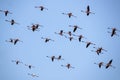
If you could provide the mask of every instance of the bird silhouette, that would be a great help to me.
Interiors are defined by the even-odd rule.
[[[55,57],[56,56],[50,56],[52,57],[48,56],[47,56],[45,57],[51,58],[52,62],[54,61]]]
[[[71,36],[74,35],[72,36],[76,35],[74,34],[70,31],[66,32],[62,32],[65,34],[69,34],[67,35]]]
[[[97,45],[91,42],[88,42],[82,41],[80,42],[86,43],[86,48],[87,48],[91,45]]]
[[[24,42],[18,39],[19,38],[14,39],[10,38],[10,40],[6,40],[6,42],[9,42],[14,44],[15,46],[17,43],[18,42]]]
[[[10,25],[18,24],[20,23],[15,22],[14,18],[13,20],[12,18],[11,21],[7,20],[4,21],[9,22],[12,24]]]
[[[115,36],[113,35],[119,36],[116,31],[119,31],[120,33],[120,30],[119,30],[115,28],[109,28],[107,29],[112,29],[112,32],[107,31],[109,32],[107,33],[111,33],[111,37]]]
[[[32,26],[27,26],[30,31],[31,29],[34,33],[34,31],[39,31],[40,28],[38,27],[44,27],[42,25],[36,24],[32,24]]]
[[[90,14],[96,14],[90,11],[90,6],[88,4],[86,11],[81,10],[81,12],[87,13],[86,14],[88,17],[89,15]]]
[[[14,43],[14,39],[10,38],[10,40],[6,40],[6,42]]]
[[[49,10],[43,6],[35,6],[35,8],[39,8],[42,12],[44,9]]]
[[[73,33],[73,35],[78,37],[78,41],[81,42],[82,40],[82,38],[87,39],[87,38],[82,35],[74,35]]]
[[[79,35],[79,38],[78,39],[80,43],[83,37],[84,39],[84,36],[83,35]]]
[[[18,60],[13,60],[11,61],[16,63],[17,66],[19,63],[23,63],[22,64],[24,63]]]
[[[96,50],[96,51],[91,50],[93,51],[91,52],[96,52],[98,56],[101,52],[102,54],[102,50],[103,51],[107,52],[108,51],[104,49],[101,47],[96,48],[98,47],[96,47],[92,47],[97,49]]]
[[[53,41],[54,43],[54,40],[51,40],[53,39],[41,37],[41,39],[45,39],[45,43],[50,42],[48,41]]]
[[[99,66],[100,69],[102,65],[103,67],[103,62],[98,62],[100,63],[93,63],[96,64]]]
[[[61,36],[63,36],[63,32],[64,34],[63,30],[58,31],[60,32],[55,32],[55,34],[57,34]]]
[[[54,59],[60,60],[64,60],[60,54],[57,58]]]
[[[74,40],[78,40],[76,39],[72,36],[65,36],[65,38],[69,39],[70,41]]]
[[[67,63],[69,64],[64,65],[60,65],[63,67],[67,67],[68,69],[72,68],[76,68],[74,67],[72,67],[71,64]]]
[[[39,76],[33,73],[29,73],[27,74],[33,77],[39,77]]]
[[[72,14],[74,13],[69,12],[71,13],[61,13],[64,15],[68,15],[69,18],[73,17],[77,17]]]
[[[110,67],[110,66],[114,68],[116,67],[112,66],[112,60],[113,62],[112,58],[106,65],[105,69],[106,67],[106,69]]]
[[[29,64],[30,65],[26,64],[24,65],[27,66],[29,69],[34,68],[35,68],[35,67]]]
[[[14,44],[15,46],[17,42],[21,40],[18,39],[14,39]]]
[[[76,25],[71,26],[73,25],[69,25],[69,27],[73,27],[74,28],[73,31],[74,32],[78,29],[83,29],[81,28]]]
[[[32,27],[27,26],[29,30],[32,30],[33,32],[37,30],[36,26],[34,25],[30,26]]]
[[[4,12],[5,16],[9,15],[7,14],[13,14],[9,11],[7,10],[3,11],[5,10],[0,10],[0,12]]]

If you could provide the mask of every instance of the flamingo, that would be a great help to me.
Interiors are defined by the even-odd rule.
[[[74,25],[75,26],[69,25],[69,27],[73,27],[74,28],[73,31],[74,32],[78,29],[83,29],[79,27],[80,26]]]
[[[109,28],[107,29],[112,29],[112,32],[107,31],[109,32],[107,33],[111,33],[111,37],[113,37],[115,35],[120,36],[115,32],[118,31],[120,32],[120,30],[119,30],[115,28]]]
[[[75,35],[70,31],[66,32],[63,33],[70,35],[68,36],[70,36],[74,35],[73,36]]]
[[[96,14],[92,12],[91,13],[90,8],[88,4],[87,9],[86,11],[81,10],[81,12],[83,12],[87,14],[88,17],[89,15],[90,14]]]
[[[49,57],[51,56],[47,56],[45,57],[51,58],[52,62],[56,59],[59,60],[64,60],[60,54],[58,57],[53,56]]]
[[[30,31],[31,29],[34,33],[34,31],[40,31],[38,30],[39,28],[40,27],[44,27],[42,25],[36,24],[32,24],[32,26],[27,26]]]
[[[67,37],[70,41],[75,40],[77,40],[72,36],[68,36],[70,37],[65,36],[66,39]]]
[[[30,69],[35,67],[33,66],[29,64],[30,65],[26,64],[24,65],[26,66]]]
[[[79,42],[81,42],[81,39],[85,37],[83,35],[79,35],[79,39],[78,37]]]
[[[15,46],[18,41],[23,42],[18,39],[14,39],[14,44]]]
[[[40,8],[41,11],[45,10],[43,9],[49,10],[43,6],[35,6],[35,8]]]
[[[32,25],[31,28],[33,32],[37,30],[36,26],[34,25]]]
[[[14,43],[14,39],[10,38],[9,42],[7,39],[6,42]]]
[[[102,67],[104,63],[102,62],[98,62],[100,63],[93,63],[96,64],[100,67],[98,68],[101,68],[101,65]]]
[[[69,30],[67,34],[70,36],[72,36],[72,32],[70,31]]]
[[[83,41],[82,42],[86,43],[86,48],[87,48],[91,45],[97,45],[91,42],[87,42]]]
[[[29,73],[27,74],[33,77],[39,77],[39,76],[33,73]]]
[[[68,15],[69,18],[73,17],[77,17],[72,14],[74,13],[69,12],[71,13],[61,13],[64,15]]]
[[[63,67],[67,67],[68,69],[72,68],[76,68],[74,67],[72,67],[71,64],[67,63],[69,64],[64,65],[60,65]]]
[[[108,68],[111,66],[111,67],[115,68],[115,67],[111,65],[113,60],[112,58],[111,61],[110,59],[108,63],[107,63],[105,68],[107,69]]]
[[[5,16],[9,15],[7,14],[13,14],[9,11],[7,10],[3,11],[5,10],[0,10],[0,12],[4,12]]]
[[[14,18],[13,20],[12,18],[11,21],[7,20],[4,21],[9,22],[12,24],[10,25],[18,24],[20,23],[15,22]]]
[[[97,49],[98,50],[94,51],[92,49],[92,52],[96,52],[99,56],[100,52],[101,54],[102,52],[103,51],[107,52],[107,50],[106,50],[101,47],[96,48],[97,47],[92,47]]]
[[[48,56],[47,56],[45,57],[51,58],[52,62],[54,61],[55,57],[56,56],[50,56],[52,57]]]
[[[30,28],[30,26],[27,26],[29,30],[30,30],[34,31],[32,32],[37,31],[36,25],[33,24]]]
[[[59,33],[55,32],[55,34],[57,34],[61,36],[63,36],[63,32],[64,34],[63,30],[60,30]]]
[[[20,42],[24,42],[18,39],[19,38],[14,39],[10,38],[9,42],[7,39],[6,42],[7,42],[13,43],[15,46],[18,41]]]
[[[60,60],[64,60],[60,54],[57,58],[54,59]]]
[[[41,37],[41,39],[45,39],[45,43],[50,42],[48,41],[53,41],[54,43],[54,40],[51,40],[53,39]]]
[[[22,64],[24,63],[18,60],[13,60],[11,61],[16,63],[17,66],[19,63],[23,63]]]
[[[88,39],[82,35],[73,35],[78,37],[78,41],[81,42],[82,38]]]

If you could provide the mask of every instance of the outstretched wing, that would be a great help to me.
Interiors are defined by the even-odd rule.
[[[88,4],[87,9],[87,11],[90,12],[90,8]]]

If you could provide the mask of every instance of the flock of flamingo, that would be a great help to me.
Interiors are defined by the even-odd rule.
[[[83,37],[84,39],[88,39],[86,37],[81,34],[80,35],[76,35],[75,32],[78,30],[82,30],[82,28],[77,25],[69,25],[70,28],[74,28],[72,29],[74,30],[65,32],[64,30],[60,30],[59,32],[53,32],[57,35],[61,36],[70,40],[70,41],[74,40],[78,40],[79,42],[84,43],[86,44],[86,48],[87,48],[91,45],[94,45],[92,46],[96,45],[96,44],[90,41],[83,41]],[[100,69],[103,65],[106,69],[110,67],[116,68],[112,65],[113,59],[112,59],[107,62],[106,63],[102,62],[94,63],[94,64],[98,65],[98,66]],[[43,27],[43,25],[37,24],[33,24],[29,26],[27,26],[28,30],[32,30],[33,32],[38,31],[39,31],[40,27]],[[102,47],[92,47],[96,50],[91,50],[91,51],[96,53],[98,55],[102,54],[104,52],[102,51],[107,52],[107,50]],[[111,37],[118,36],[120,36],[116,33],[119,32],[120,32],[119,30],[114,27],[112,28],[107,28],[111,31],[108,31],[108,34],[109,32]],[[19,42],[24,42],[20,40],[21,39],[15,38],[16,39],[11,38],[8,40],[4,40],[7,42],[11,43],[15,45]],[[90,14],[95,14],[95,13],[90,11],[90,7],[91,6],[87,5],[86,10],[81,10],[81,12],[86,14],[86,16],[90,16]],[[30,69],[36,67],[30,64],[25,64],[22,62],[18,60],[13,60],[11,61],[16,63],[17,66],[20,62],[20,64],[24,64],[26,66]],[[60,54],[58,57],[54,56],[46,56],[46,57],[51,59],[52,62],[54,62],[54,60],[64,60]],[[11,26],[12,24],[12,26],[16,24],[18,25],[20,24],[13,19],[9,20],[5,20],[5,21],[10,23]],[[0,13],[5,13],[3,14],[7,17],[10,13],[11,14],[13,13],[8,10],[0,10]],[[49,42],[50,41],[54,41],[52,42],[56,41],[50,38],[45,37],[41,37],[41,39],[43,39],[45,43]],[[40,11],[49,10],[46,7],[42,6],[36,6],[34,7],[40,9]],[[68,13],[63,13],[61,14],[66,15],[69,17],[67,18],[75,17],[77,16],[73,15],[74,14],[70,12]],[[76,68],[74,67],[69,63],[65,65],[60,65],[63,67],[67,67],[68,69],[72,68]],[[29,73],[27,74],[33,77],[39,77],[39,76],[33,73]]]

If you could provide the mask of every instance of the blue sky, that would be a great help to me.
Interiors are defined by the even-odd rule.
[[[119,73],[120,75],[120,56],[119,52],[120,52],[119,46],[120,37],[116,36],[111,37],[107,31],[111,31],[107,27],[114,27],[120,30],[119,24],[120,18],[119,20],[120,9],[119,0],[92,0],[36,0],[18,0],[20,1],[12,0],[13,1],[7,0],[0,0],[0,10],[8,10],[13,13],[7,15],[9,16],[4,16],[4,12],[0,12],[0,37],[1,35],[0,42],[0,79],[3,80],[33,80],[31,79],[38,80],[75,80],[102,80],[100,79],[107,80],[119,80],[120,78]],[[87,39],[82,39],[85,41],[91,41],[97,45],[91,45],[87,48],[85,48],[86,44],[81,42],[77,40],[70,41],[64,37],[55,34],[54,32],[58,32],[63,29],[65,32],[74,30],[68,25],[77,25],[82,28],[77,30],[74,34],[80,34],[84,35]],[[102,61],[106,63],[113,58],[112,65],[116,67],[115,69],[111,67],[107,69],[104,67],[100,68],[93,63],[98,63]],[[37,23],[43,25],[40,29],[40,31],[33,32],[26,27]],[[102,47],[108,51],[103,54],[98,55],[94,52],[91,52],[91,50],[96,50],[92,47]],[[56,60],[53,62],[45,56],[57,56],[61,55],[65,60],[58,61]],[[19,42],[15,45],[10,43],[4,41],[11,38],[18,38],[24,42]],[[96,14],[91,14],[88,16],[84,13],[81,12],[81,10],[86,10],[88,4],[92,13],[93,12]],[[50,41],[51,42],[45,43],[41,37],[47,37],[55,40],[54,42]],[[12,25],[4,20],[10,20],[13,19],[21,25],[14,24],[16,25]],[[68,18],[67,14],[66,16],[61,13],[68,13],[71,12],[78,17],[74,17]],[[75,68],[68,69],[60,66],[69,63]],[[34,6],[40,6],[42,5],[49,9],[41,11]],[[19,60],[24,63],[17,65],[10,60]],[[36,67],[30,70],[27,66],[23,64],[30,64]],[[33,77],[27,74],[30,73],[35,73],[40,77]],[[120,36],[120,31],[116,33]]]

